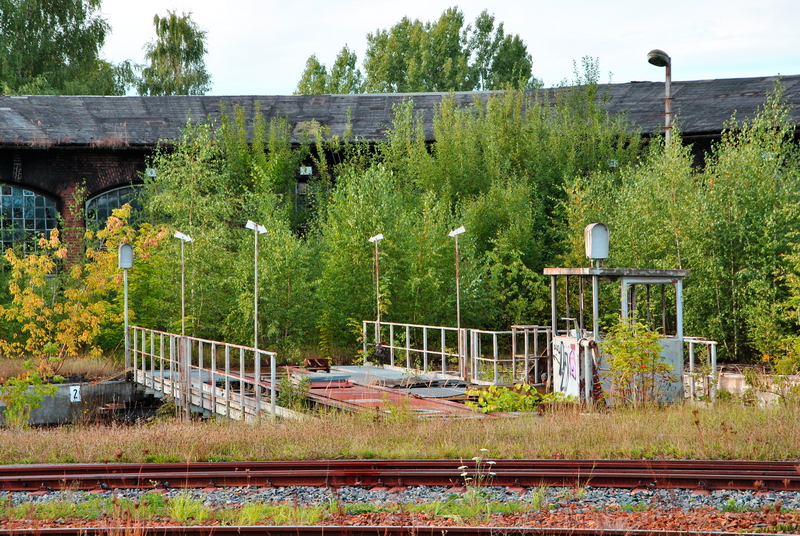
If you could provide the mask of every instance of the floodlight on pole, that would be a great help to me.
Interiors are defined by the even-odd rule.
[[[655,66],[666,68],[665,89],[665,120],[664,124],[665,132],[665,144],[669,144],[671,136],[671,124],[672,108],[671,103],[672,99],[671,92],[671,58],[667,53],[659,49],[654,49],[649,52],[647,56],[649,63]]]
[[[465,232],[465,228],[462,226],[450,232],[449,236],[455,238],[455,258],[456,280],[457,320],[459,372],[462,377],[466,377],[466,370],[464,364],[463,339],[461,329],[460,306],[459,258],[458,236]]]
[[[173,236],[181,241],[181,335],[185,336],[185,254],[184,249],[185,243],[193,241],[189,235],[176,231]]]
[[[376,308],[377,314],[376,319],[375,342],[376,344],[380,344],[380,327],[381,319],[380,296],[379,264],[379,253],[378,244],[384,237],[382,233],[376,235],[369,238],[369,242],[374,243],[375,249],[375,259],[374,263],[375,267],[376,295]]]
[[[132,268],[133,264],[133,248],[129,243],[124,243],[119,245],[118,256],[118,267],[123,270],[124,298],[124,333],[125,355],[125,366],[126,370],[131,367],[130,350],[129,321],[128,306],[128,269]]]
[[[257,339],[258,335],[258,235],[266,233],[267,231],[265,227],[250,220],[249,219],[245,225],[246,228],[254,231],[254,348],[257,349],[258,345]]]

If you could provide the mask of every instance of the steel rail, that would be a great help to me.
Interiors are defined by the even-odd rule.
[[[276,536],[402,536],[410,535],[421,536],[522,536],[526,535],[535,536],[723,536],[732,534],[724,532],[705,532],[689,530],[673,531],[634,529],[593,529],[569,527],[563,528],[554,528],[519,526],[515,527],[489,527],[419,526],[415,525],[381,526],[336,526],[332,525],[306,526],[135,526],[123,526],[102,527],[69,527],[16,529],[0,530],[0,534],[30,535],[63,535],[67,536],[119,534],[134,534],[142,536],[192,536],[233,535],[246,534]],[[741,536],[752,536],[756,533],[735,533]]]
[[[58,489],[89,490],[104,490],[118,488],[177,488],[323,486],[334,488],[344,486],[383,487],[390,488],[419,485],[465,486],[467,479],[518,489],[541,486],[582,486],[630,488],[634,489],[683,488],[699,490],[731,489],[765,491],[800,491],[800,466],[795,462],[712,461],[692,460],[688,461],[548,460],[498,460],[492,465],[472,460],[334,460],[325,461],[222,462],[200,463],[21,465],[0,466],[0,491],[45,492]]]

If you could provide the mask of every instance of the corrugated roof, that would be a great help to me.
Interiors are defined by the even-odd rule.
[[[434,109],[444,96],[441,92],[411,94],[305,95],[275,96],[170,96],[166,97],[38,96],[0,96],[0,145],[46,147],[57,146],[138,147],[155,145],[158,140],[176,140],[187,121],[219,117],[221,105],[231,109],[238,104],[244,108],[246,116],[251,122],[257,101],[265,118],[285,117],[293,127],[293,141],[299,141],[304,128],[316,122],[329,128],[332,135],[344,134],[349,112],[352,132],[358,138],[368,141],[381,140],[392,124],[395,106],[410,98],[425,121],[427,137],[432,138],[431,127]],[[719,133],[735,110],[740,118],[751,117],[779,78],[761,77],[680,82],[672,82],[673,110],[682,132],[689,136]],[[646,134],[658,133],[663,122],[664,84],[659,82],[632,82],[624,84],[603,85],[598,93],[607,97],[607,109],[612,113],[627,112],[629,119]],[[780,77],[786,88],[786,101],[793,105],[792,116],[796,123],[800,118],[800,75]],[[490,93],[463,92],[454,94],[457,101],[468,106],[477,98],[486,99]]]

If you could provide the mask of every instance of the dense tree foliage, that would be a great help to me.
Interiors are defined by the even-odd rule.
[[[295,93],[301,94],[383,92],[465,91],[533,87],[537,82],[532,76],[532,62],[526,46],[518,35],[506,35],[503,22],[495,25],[495,17],[484,10],[476,20],[474,26],[465,25],[463,13],[456,8],[449,8],[435,22],[423,22],[405,17],[388,30],[378,30],[367,35],[367,48],[363,65],[364,77],[356,67],[357,55],[346,47],[340,53],[329,73],[313,54],[307,63]]]
[[[721,141],[715,145],[703,169],[694,168],[692,155],[676,136],[668,147],[655,143],[641,164],[616,174],[598,173],[573,182],[567,205],[573,238],[590,221],[606,221],[612,233],[612,261],[614,265],[642,268],[684,268],[693,271],[685,283],[686,327],[689,334],[707,336],[722,343],[721,356],[730,360],[771,360],[787,353],[786,336],[797,331],[797,317],[787,313],[787,305],[797,298],[797,288],[791,286],[797,276],[796,253],[797,233],[800,223],[800,174],[798,146],[793,140],[794,125],[789,124],[786,105],[781,103],[781,91],[778,87],[755,118],[745,121],[731,120]],[[580,244],[573,244],[574,263],[580,255]]]
[[[123,94],[125,90],[125,76],[130,70],[126,64],[115,66],[99,58],[100,51],[110,30],[108,24],[99,14],[101,0],[0,0],[0,90],[4,93],[33,94],[93,94],[114,95]]]
[[[294,94],[335,94],[360,93],[363,86],[361,71],[356,67],[357,57],[346,45],[338,55],[329,73],[324,64],[320,63],[314,54],[307,60],[306,67]]]
[[[143,68],[137,88],[140,95],[201,95],[210,89],[210,77],[205,68],[206,40],[206,32],[197,26],[191,17],[191,13],[178,14],[169,10],[166,16],[155,15],[153,21],[156,33],[156,39],[145,46],[145,59],[147,63]]]

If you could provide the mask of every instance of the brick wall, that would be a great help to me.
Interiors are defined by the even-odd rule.
[[[65,221],[63,240],[70,244],[80,244],[84,232],[83,205],[86,199],[110,189],[141,182],[141,175],[145,170],[145,160],[149,150],[135,148],[123,149],[89,148],[59,149],[55,148],[6,147],[0,149],[0,183],[14,184],[55,199],[58,209]],[[83,254],[78,248],[71,247],[70,257],[75,261]]]

